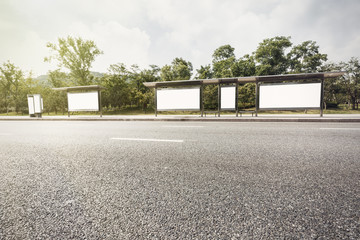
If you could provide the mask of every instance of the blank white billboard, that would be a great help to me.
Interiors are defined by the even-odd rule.
[[[221,87],[221,109],[234,110],[235,110],[236,96],[236,88],[235,86],[232,86],[228,87]]]
[[[29,113],[30,115],[35,114],[34,99],[34,97],[32,96],[28,96],[28,105]]]
[[[260,85],[259,106],[260,109],[283,109],[300,108],[304,109],[311,108],[320,108],[321,100],[321,83],[302,83],[298,84],[278,84]]]
[[[94,92],[74,93],[69,92],[67,93],[68,99],[68,111],[99,111],[99,105],[98,92],[96,91],[92,91]]]
[[[43,100],[40,94],[30,94],[27,96],[28,102],[29,114],[42,113],[43,107]]]
[[[35,94],[33,95],[34,99],[34,109],[35,113],[42,113],[42,99],[40,95],[41,94]]]
[[[168,89],[157,89],[157,110],[161,111],[172,110],[200,110],[200,87],[196,87],[194,88],[190,88]]]

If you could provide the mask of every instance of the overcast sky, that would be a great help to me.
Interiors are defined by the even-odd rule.
[[[327,54],[330,62],[347,61],[353,56],[360,57],[360,0],[129,0],[0,0],[0,65],[8,60],[26,71],[32,70],[35,76],[46,73],[55,68],[54,64],[44,63],[43,58],[50,55],[50,51],[46,47],[47,42],[56,42],[58,37],[77,36],[94,41],[104,53],[95,60],[92,71],[106,72],[110,64],[124,63],[128,66],[136,64],[145,69],[152,63],[161,67],[166,64],[170,64],[175,57],[181,57],[193,63],[194,70],[211,62],[214,50],[220,46],[228,44],[235,48],[235,53],[237,57],[252,53],[263,39],[278,36],[291,36],[291,40],[295,45],[307,40],[316,41],[320,47],[320,51]]]

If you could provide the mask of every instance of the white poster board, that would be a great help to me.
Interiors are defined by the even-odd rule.
[[[321,100],[321,83],[300,83],[294,84],[290,83],[288,84],[268,84],[260,85],[259,106],[260,109],[301,109],[320,108]]]
[[[236,108],[236,87],[234,86],[226,86],[222,87],[221,88],[221,109],[230,110],[235,110]]]
[[[29,115],[38,114],[42,113],[43,107],[43,100],[40,94],[29,94],[30,95],[27,95],[28,103]]]
[[[34,102],[34,109],[35,113],[42,113],[42,108],[41,99],[42,99],[40,95],[41,94],[33,94]]]
[[[168,89],[157,89],[157,111],[180,110],[200,110],[200,87],[195,87],[194,88],[190,88]]]
[[[27,97],[28,101],[28,106],[30,116],[31,115],[35,114],[34,102],[34,98],[33,96],[29,96]]]
[[[94,92],[89,92],[75,93],[69,92],[67,93],[68,99],[68,111],[99,111],[99,96],[97,91],[92,91]]]

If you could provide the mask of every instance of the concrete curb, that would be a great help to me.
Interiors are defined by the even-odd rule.
[[[120,117],[110,118],[102,117],[104,118],[96,117],[72,117],[68,118],[62,117],[47,117],[41,118],[19,117],[0,117],[0,121],[162,121],[171,122],[182,121],[205,122],[332,122],[349,123],[353,123],[360,122],[360,118],[351,118],[347,117],[341,118],[335,118],[325,117],[321,118],[301,117],[295,118],[297,117],[242,117],[232,118],[222,117],[218,118],[214,117],[209,118],[193,117],[172,117],[168,118],[160,117]]]

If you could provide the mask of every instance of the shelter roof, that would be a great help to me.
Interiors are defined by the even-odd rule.
[[[292,74],[278,75],[256,76],[245,77],[227,78],[202,79],[190,80],[169,81],[163,82],[145,82],[144,85],[150,88],[159,87],[170,87],[181,86],[200,85],[221,84],[234,83],[239,82],[237,83],[266,82],[273,82],[292,81],[303,80],[320,79],[333,78],[341,76],[347,72],[341,71],[337,72],[330,72],[310,73]]]
[[[68,91],[66,92],[75,91],[83,91],[87,90],[85,91],[96,90],[102,90],[107,88],[97,85],[89,85],[87,86],[81,86],[65,87],[57,88],[53,88],[53,90],[60,91]]]

